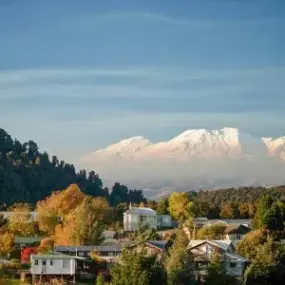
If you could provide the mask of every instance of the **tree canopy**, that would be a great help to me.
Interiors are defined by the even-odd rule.
[[[8,206],[19,201],[30,203],[35,205],[37,201],[43,200],[53,192],[59,189],[64,189],[73,184],[77,184],[85,194],[95,197],[104,197],[109,200],[114,207],[121,202],[130,202],[139,203],[145,199],[141,190],[129,190],[126,186],[116,183],[113,188],[113,192],[103,187],[103,183],[99,176],[93,171],[80,170],[76,172],[74,165],[58,159],[56,156],[51,156],[46,152],[41,153],[37,144],[31,140],[23,143],[11,137],[5,130],[0,128],[0,207]]]

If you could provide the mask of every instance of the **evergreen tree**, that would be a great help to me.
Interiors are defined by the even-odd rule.
[[[111,284],[116,285],[155,285],[159,284],[163,285],[166,284],[166,277],[165,272],[162,266],[157,261],[155,256],[148,256],[142,252],[138,253],[134,251],[125,250],[122,255],[121,259],[111,270],[111,274],[112,280]]]
[[[189,285],[196,284],[191,256],[185,251],[185,249],[189,241],[183,231],[181,230],[182,229],[178,230],[173,244],[168,253],[168,256],[166,260],[166,265],[168,285]]]

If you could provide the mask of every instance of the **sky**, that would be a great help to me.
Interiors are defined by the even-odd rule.
[[[97,1],[91,0],[0,0],[0,126],[13,136],[23,141],[31,139],[37,142],[40,148],[74,163],[85,154],[128,137],[140,135],[148,138],[152,141],[167,140],[188,129],[197,128],[216,129],[226,127],[236,127],[255,136],[268,136],[277,137],[285,135],[285,93],[285,0],[206,0],[202,1],[144,0]]]

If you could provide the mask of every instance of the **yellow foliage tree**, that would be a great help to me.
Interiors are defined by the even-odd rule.
[[[52,237],[47,237],[42,239],[40,245],[37,249],[37,252],[42,253],[47,253],[51,251],[52,251],[52,250],[54,246],[54,236],[50,236]]]
[[[232,206],[230,205],[232,204],[224,204],[222,207],[220,214],[220,217],[223,218],[230,219],[234,218],[234,210]]]
[[[14,241],[14,235],[13,233],[5,232],[1,232],[0,235],[0,256],[6,257],[13,249]]]
[[[63,219],[71,212],[81,203],[85,196],[80,190],[77,184],[71,184],[66,190],[53,192],[51,196],[42,201],[38,202],[36,209],[38,214],[39,226],[40,230],[49,234],[54,234],[57,225],[59,221]]]
[[[21,203],[13,205],[10,209],[12,212],[8,219],[8,227],[10,231],[16,235],[25,236],[31,236],[36,234],[36,225],[35,221],[33,221],[31,214],[31,207],[27,204]]]
[[[66,245],[74,245],[95,244],[99,244],[102,240],[104,214],[109,207],[107,201],[103,198],[94,198],[87,196],[83,200],[74,211],[67,215],[60,225],[57,225],[55,231],[55,244]]]
[[[190,201],[190,198],[188,194],[184,192],[172,192],[169,198],[169,205],[168,209],[170,213],[173,218],[178,220],[178,221],[182,222],[189,218],[193,215],[193,202]]]

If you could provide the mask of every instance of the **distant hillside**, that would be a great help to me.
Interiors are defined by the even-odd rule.
[[[4,130],[0,128],[0,206],[13,204],[15,202],[26,202],[34,204],[39,200],[41,200],[50,195],[52,191],[64,189],[73,183],[78,184],[83,192],[89,195],[106,197],[111,203],[115,205],[121,202],[126,202],[131,201],[140,203],[144,198],[141,190],[129,190],[126,186],[115,183],[112,189],[112,193],[109,194],[108,189],[103,187],[103,182],[93,170],[88,173],[84,170],[76,172],[74,166],[59,159],[55,156],[50,157],[46,152],[40,153],[37,144],[33,141],[22,143],[17,140],[12,139],[10,135]]]
[[[206,203],[214,207],[220,207],[227,203],[238,205],[245,203],[254,203],[264,194],[269,194],[274,200],[278,200],[285,201],[285,186],[279,186],[275,187],[266,188],[262,187],[251,187],[231,188],[225,189],[213,190],[194,192],[189,192],[190,195],[194,195],[198,201],[202,203]]]

